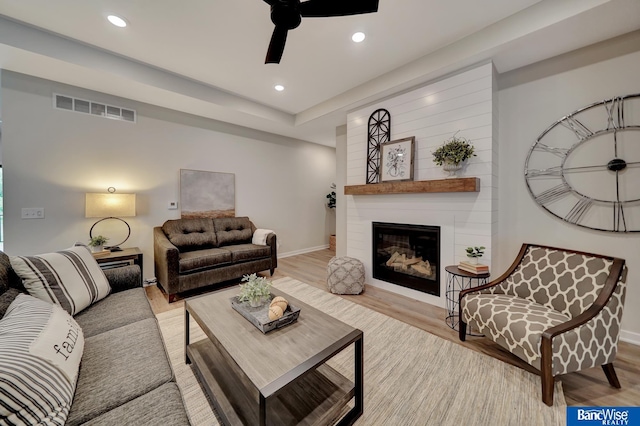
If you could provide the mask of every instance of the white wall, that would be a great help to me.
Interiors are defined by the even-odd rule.
[[[161,225],[165,220],[179,217],[179,210],[167,210],[167,202],[179,200],[179,169],[190,169],[234,173],[236,185],[236,215],[250,217],[256,226],[275,230],[280,244],[279,253],[285,255],[326,247],[335,222],[325,205],[326,195],[335,177],[335,149],[193,116],[157,107],[7,71],[2,71],[2,92],[4,191],[5,250],[9,254],[32,254],[65,248],[77,241],[87,241],[89,228],[95,220],[84,218],[84,192],[105,192],[107,187],[114,186],[121,192],[136,192],[138,216],[128,219],[133,233],[126,246],[138,246],[143,250],[145,263],[144,278],[153,277],[152,227]],[[54,109],[52,99],[54,92],[138,110],[137,124],[133,124]],[[24,220],[20,218],[21,209],[27,207],[45,207],[45,220]]]
[[[629,268],[626,299],[621,338],[640,344],[640,311],[636,308],[640,302],[640,234],[620,234],[592,231],[568,224],[549,214],[536,204],[527,191],[523,171],[527,152],[539,134],[555,121],[585,105],[617,96],[640,92],[640,51],[611,59],[611,52],[615,52],[615,44],[583,50],[580,54],[569,55],[499,76],[500,144],[500,200],[499,221],[501,249],[496,259],[500,270],[507,269],[524,241],[603,254],[624,258]],[[606,60],[599,60],[599,50],[605,50]],[[583,63],[585,58],[591,58],[588,64]],[[594,165],[603,160],[594,158]]]
[[[432,152],[458,131],[458,136],[469,138],[475,147],[477,156],[470,159],[467,166],[458,174],[466,176],[480,177],[481,192],[465,193],[391,194],[346,196],[347,216],[347,255],[360,259],[365,265],[366,283],[439,306],[445,306],[446,265],[453,265],[466,258],[464,248],[470,246],[484,246],[488,248],[482,262],[491,264],[493,253],[492,245],[497,227],[493,217],[497,208],[494,173],[498,170],[493,166],[495,141],[493,127],[495,115],[493,64],[487,63],[445,78],[350,113],[347,122],[347,185],[366,184],[366,170],[368,123],[369,116],[378,108],[387,109],[391,116],[391,140],[415,136],[414,181],[446,178],[446,173],[433,162]],[[372,221],[441,226],[441,245],[440,298],[372,278]]]

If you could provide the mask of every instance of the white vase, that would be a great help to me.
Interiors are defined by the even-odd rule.
[[[455,178],[456,176],[456,172],[462,168],[462,165],[459,163],[454,163],[445,162],[442,166],[444,171],[448,172],[448,174],[447,178]]]
[[[469,262],[474,265],[477,265],[478,263],[478,258],[476,257],[469,257]]]
[[[250,306],[255,308],[264,305],[266,302],[266,298],[264,297],[259,297],[261,298],[251,299],[249,301]]]
[[[99,245],[97,246],[91,246],[91,251],[94,253],[98,253],[103,251],[103,245]]]

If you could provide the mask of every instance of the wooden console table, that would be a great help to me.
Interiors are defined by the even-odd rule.
[[[141,271],[140,277],[142,283],[142,277],[144,272],[143,267],[143,252],[137,247],[132,247],[130,248],[125,248],[120,251],[115,251],[102,256],[94,256],[101,268],[106,269],[119,266],[118,263],[123,262],[132,263],[139,266]]]

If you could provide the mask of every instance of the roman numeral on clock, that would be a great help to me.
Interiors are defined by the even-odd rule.
[[[551,203],[566,196],[573,191],[567,183],[563,183],[556,186],[546,190],[537,195],[535,198],[538,203],[543,205]]]
[[[527,170],[526,177],[532,178],[537,177],[549,176],[558,177],[562,175],[562,166],[556,166],[551,168],[543,169],[535,169]]]
[[[535,144],[534,150],[537,151],[547,152],[553,154],[561,158],[564,158],[567,154],[569,150],[564,148],[551,147],[542,143],[539,142]]]
[[[579,140],[582,140],[593,136],[593,132],[578,120],[570,116],[565,117],[560,123],[565,127],[573,131],[576,136]]]
[[[585,214],[593,204],[594,200],[588,197],[583,196],[573,207],[565,217],[565,221],[576,224],[583,218]]]
[[[614,202],[613,207],[613,230],[617,232],[621,231],[626,232],[627,230],[626,224],[623,207],[621,202]]]
[[[604,103],[604,106],[607,112],[607,130],[623,128],[625,126],[624,121],[624,99],[620,97],[616,97],[607,102]]]

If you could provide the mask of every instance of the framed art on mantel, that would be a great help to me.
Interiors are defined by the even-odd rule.
[[[381,152],[380,159],[380,182],[397,181],[408,181],[413,180],[414,170],[413,171],[415,137],[410,137],[384,143],[380,145]]]
[[[222,173],[182,169],[180,171],[180,192],[181,214],[181,218],[208,218],[231,217],[235,217],[235,175],[232,173]]]

